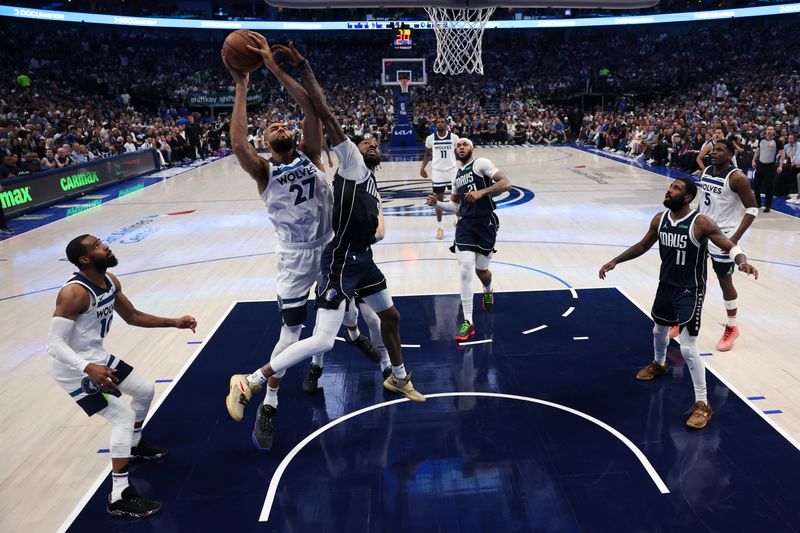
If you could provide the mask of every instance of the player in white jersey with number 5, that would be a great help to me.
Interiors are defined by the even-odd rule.
[[[711,165],[705,168],[698,184],[701,191],[699,198],[699,211],[710,218],[717,224],[724,235],[736,245],[756,218],[758,211],[755,197],[746,175],[731,162],[736,150],[733,142],[724,138],[717,139],[711,152]],[[720,351],[727,351],[733,348],[734,342],[739,335],[737,321],[738,295],[733,283],[734,260],[710,241],[708,251],[722,290],[727,316],[724,332],[716,348]]]
[[[445,191],[451,184],[458,170],[455,149],[459,137],[449,131],[445,118],[439,118],[435,120],[436,132],[427,137],[425,143],[426,151],[421,165],[420,176],[428,179],[428,174],[425,169],[429,161],[432,161],[432,171],[431,178],[433,193],[439,201],[443,201]],[[443,211],[436,207],[437,227],[437,239],[442,240],[444,236],[442,221]]]
[[[145,442],[141,437],[141,429],[154,395],[153,384],[134,371],[133,367],[104,349],[103,342],[110,329],[115,311],[128,324],[146,328],[167,327],[196,330],[196,320],[189,315],[173,319],[150,315],[137,310],[122,292],[120,281],[106,270],[117,265],[118,261],[107,245],[92,235],[81,235],[70,242],[66,249],[67,259],[80,269],[65,284],[59,292],[47,342],[51,375],[87,415],[99,414],[111,422],[110,451],[112,466],[112,491],[108,499],[107,512],[115,516],[140,518],[149,516],[162,509],[159,502],[141,498],[128,480],[128,463],[131,458],[159,459],[167,454],[167,449]],[[130,404],[121,398],[122,394],[132,397]]]

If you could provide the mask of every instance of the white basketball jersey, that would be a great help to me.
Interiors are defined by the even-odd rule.
[[[283,243],[305,243],[319,240],[332,233],[332,192],[324,173],[302,152],[295,150],[296,156],[290,164],[282,164],[274,159],[270,159],[270,169],[267,187],[261,195],[267,209],[268,217],[275,227],[277,238]]]
[[[455,154],[455,147],[460,137],[452,133],[447,134],[444,138],[440,138],[436,132],[427,137],[425,143],[426,149],[432,149],[432,169],[436,172],[451,172],[457,168],[457,162]]]
[[[110,329],[114,313],[116,290],[115,286],[108,276],[104,277],[107,287],[99,287],[78,272],[63,285],[77,284],[83,286],[88,291],[90,298],[90,304],[88,309],[77,317],[74,327],[67,341],[67,345],[75,351],[77,355],[89,363],[104,364],[108,361],[109,355],[103,346],[103,342]],[[71,374],[76,373],[73,369],[51,358],[51,365],[58,375]]]
[[[745,208],[738,194],[731,189],[729,181],[731,175],[739,169],[734,166],[729,167],[725,172],[724,176],[716,177],[712,176],[713,166],[707,166],[702,175],[699,184],[702,194],[699,204],[700,213],[714,220],[724,235],[729,236],[734,233],[739,226],[745,213]],[[729,260],[728,256],[720,251],[713,243],[709,242],[709,253],[716,259]]]

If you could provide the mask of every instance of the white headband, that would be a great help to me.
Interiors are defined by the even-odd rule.
[[[470,147],[474,149],[474,145],[472,141],[470,139],[466,138],[460,138],[459,141],[460,142],[462,141],[467,143],[471,146]]]

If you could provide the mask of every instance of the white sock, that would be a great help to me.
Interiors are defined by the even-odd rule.
[[[251,374],[247,376],[246,381],[247,379],[248,383],[255,384],[263,387],[263,386],[267,381],[268,378],[264,376],[260,368]]]
[[[437,228],[439,229],[443,229],[442,222],[442,220],[438,220],[437,223]]]
[[[697,337],[690,336],[685,327],[680,336],[681,346],[681,353],[690,372],[695,392],[695,401],[702,401],[707,403],[707,388],[704,362],[700,356],[697,347]]]
[[[361,334],[359,329],[356,325],[354,329],[349,328],[349,327],[345,328],[347,332],[348,336],[351,341],[355,341],[359,336]]]
[[[475,267],[476,256],[475,252],[466,252],[458,250],[457,257],[460,269],[460,297],[464,319],[473,324],[473,301],[472,278]]]
[[[137,446],[141,440],[141,431],[142,431],[141,427],[137,428],[134,428],[133,433],[131,444],[133,448],[133,446]]]
[[[488,285],[484,285],[484,287],[483,288],[485,293],[488,293],[493,291],[491,280]]]
[[[122,493],[129,485],[129,481],[127,467],[125,467],[122,472],[116,473],[112,472],[112,486],[111,501],[113,502],[122,499]]]
[[[323,368],[323,354],[319,354],[312,356],[312,363],[320,368]]]
[[[734,316],[726,316],[727,320],[726,325],[731,327],[736,326],[737,322],[738,306],[738,299],[731,300],[724,300],[724,305],[727,311],[734,311]]]
[[[728,315],[726,325],[730,327],[735,327],[737,324],[737,317],[736,315],[732,316]]]
[[[407,373],[405,369],[404,364],[402,364],[398,366],[391,365],[392,367],[392,371],[394,376],[399,379],[404,379],[407,377]]]
[[[278,393],[279,387],[274,388],[269,386],[268,385],[266,394],[263,403],[265,405],[269,405],[273,407],[277,408],[278,402]]]
[[[663,366],[666,362],[666,353],[669,342],[669,337],[668,335],[670,327],[668,326],[662,326],[655,324],[653,331],[654,353],[654,359],[658,364]]]

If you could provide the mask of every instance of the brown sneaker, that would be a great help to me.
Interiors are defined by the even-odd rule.
[[[705,427],[713,414],[713,411],[707,403],[703,401],[696,401],[687,413],[691,413],[691,414],[686,423],[688,427],[696,429],[701,429]]]
[[[666,361],[663,366],[659,364],[654,360],[638,371],[635,378],[640,381],[650,381],[659,376],[666,375],[668,367]]]

